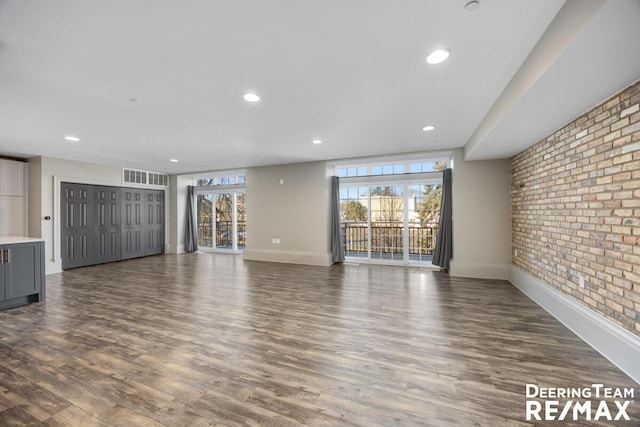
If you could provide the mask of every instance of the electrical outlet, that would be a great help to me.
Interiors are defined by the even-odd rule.
[[[276,238],[275,240],[275,244],[280,244],[281,243],[279,238]]]
[[[514,256],[517,257],[518,257],[518,251],[516,248],[514,251]]]
[[[581,276],[579,278],[579,285],[581,288],[585,288],[585,283],[584,278],[585,277]]]

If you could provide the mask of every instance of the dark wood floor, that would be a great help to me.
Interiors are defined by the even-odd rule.
[[[587,387],[596,382],[618,387],[638,386],[507,282],[450,278],[444,274],[422,269],[379,266],[336,265],[328,268],[243,261],[241,257],[210,254],[153,257],[73,270],[48,276],[48,302],[0,312],[0,425],[94,426],[202,426],[219,425],[312,426],[445,425],[480,426],[525,425],[525,385]],[[622,425],[638,425],[640,403],[627,408],[634,421]]]

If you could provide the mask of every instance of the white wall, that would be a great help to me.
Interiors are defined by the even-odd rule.
[[[39,195],[39,207],[37,201],[32,201],[33,205],[30,217],[30,231],[34,237],[40,237],[45,239],[45,260],[46,274],[60,272],[62,268],[60,253],[60,182],[68,182],[101,185],[136,187],[136,185],[122,183],[122,169],[114,167],[46,157],[41,157],[28,160],[30,164],[34,163],[35,168],[39,165],[40,175],[38,180],[40,184]],[[37,184],[31,182],[30,192],[36,193]],[[165,203],[165,216],[166,218],[167,207],[169,203]],[[46,216],[51,216],[51,220],[44,220]],[[165,193],[165,200],[169,199]]]
[[[500,279],[508,279],[510,259],[510,160],[464,161],[462,149],[454,151],[452,180],[453,184],[453,258],[449,274],[455,276]]]
[[[318,265],[331,265],[329,246],[329,199],[330,185],[325,162],[304,163],[251,168],[246,171],[247,246],[244,252],[244,259]],[[272,244],[272,238],[280,238],[280,244]]]
[[[28,164],[21,161],[0,158],[0,235],[5,236],[27,236],[28,232],[28,183],[29,179],[28,170]]]
[[[28,237],[34,237],[41,238],[42,236],[41,217],[41,190],[42,186],[41,177],[41,157],[29,159],[28,163],[29,167],[28,196],[28,204],[29,208],[28,215]]]
[[[185,231],[186,211],[187,185],[193,185],[193,178],[188,176],[170,176],[169,183],[169,191],[170,195],[167,201],[168,212],[167,223],[166,243],[167,253],[183,253],[185,245]]]

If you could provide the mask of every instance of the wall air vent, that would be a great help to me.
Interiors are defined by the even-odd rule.
[[[159,186],[168,187],[168,175],[159,173],[144,171],[123,168],[123,183],[138,184],[152,186]]]
[[[161,186],[168,186],[168,175],[164,174],[156,173],[152,172],[148,172],[148,184],[150,185]]]

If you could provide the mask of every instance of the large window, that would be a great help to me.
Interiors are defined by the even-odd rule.
[[[335,169],[340,178],[340,203],[341,225],[344,241],[345,259],[402,264],[425,264],[432,259],[439,219],[442,184],[442,171],[447,165],[446,159],[415,160],[340,166]]]
[[[197,208],[198,243],[199,249],[239,253],[246,247],[246,224],[245,183],[244,174],[235,174],[233,175],[216,175],[203,177],[196,180]]]

